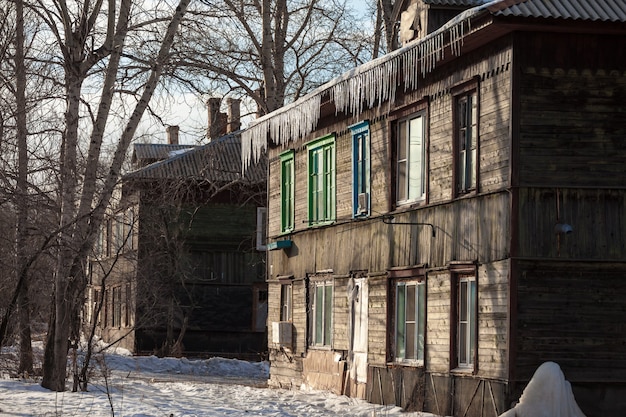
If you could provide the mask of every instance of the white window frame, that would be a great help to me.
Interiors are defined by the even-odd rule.
[[[401,363],[406,363],[414,365],[423,365],[424,361],[426,328],[426,284],[424,279],[413,279],[409,280],[399,280],[394,283],[395,293],[395,308],[394,361]],[[408,295],[412,287],[413,289],[413,307],[411,311]],[[409,338],[407,334],[410,323],[413,327],[413,337]],[[404,302],[400,302],[403,296]]]
[[[292,314],[293,292],[293,285],[290,281],[290,283],[281,283],[281,300],[280,321],[292,321]]]
[[[478,143],[479,139],[478,132],[478,98],[477,89],[471,89],[455,96],[455,118],[456,124],[455,128],[456,142],[456,171],[455,175],[456,195],[462,195],[477,191],[478,164]]]
[[[333,310],[334,286],[332,278],[326,279],[315,279],[311,281],[310,286],[310,336],[310,346],[315,347],[332,347],[333,321]]]
[[[477,304],[478,300],[477,287],[477,283],[475,274],[456,274],[457,297],[456,332],[456,365],[458,370],[475,370],[475,359],[477,351]]]
[[[396,204],[400,205],[412,203],[425,200],[426,196],[427,176],[427,146],[426,129],[427,125],[426,110],[422,110],[404,118],[398,120],[396,124],[396,158],[395,162],[396,176]]]

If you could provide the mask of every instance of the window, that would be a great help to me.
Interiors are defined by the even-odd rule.
[[[104,289],[104,301],[103,299],[104,307],[103,305],[104,313],[104,317],[103,324],[104,322],[104,327],[108,327],[110,323],[109,324],[110,310],[110,304],[109,306],[110,297],[109,292],[110,294],[110,290],[106,289],[105,291]]]
[[[257,207],[257,215],[256,238],[256,249],[259,251],[263,251],[267,250],[267,207]]]
[[[458,301],[458,367],[472,367],[474,362],[476,339],[475,333],[476,327],[476,283],[473,276],[467,276],[459,278]]]
[[[478,102],[476,89],[456,96],[455,103],[455,113],[456,127],[455,131],[456,139],[456,194],[459,195],[465,194],[476,190],[477,180],[477,161],[478,127]]]
[[[350,127],[352,133],[353,161],[353,217],[366,216],[370,214],[370,146],[369,122],[365,121]]]
[[[313,225],[328,224],[335,220],[335,153],[335,137],[331,135],[316,141],[307,146],[308,152],[309,173],[308,206],[309,209],[308,218],[309,225]]]
[[[96,324],[101,325],[102,323],[102,310],[100,307],[101,301],[101,294],[99,290],[95,289],[94,288],[93,305],[93,312],[95,316]]]
[[[264,286],[255,286],[253,289],[253,320],[252,325],[253,331],[259,332],[263,332],[266,330],[268,310],[268,289]]]
[[[257,253],[252,251],[235,251],[215,252],[191,251],[190,257],[191,266],[193,270],[189,278],[194,280],[219,282],[224,283],[242,283],[253,276],[262,280],[263,269],[263,265]]]
[[[98,231],[98,235],[96,241],[94,250],[96,258],[97,257],[102,257],[106,255],[105,250],[105,243],[106,245],[105,236],[105,227],[101,226]]]
[[[280,321],[292,321],[292,299],[293,289],[292,284],[281,284],[281,300]]]
[[[131,317],[132,299],[131,284],[126,284],[126,288],[125,295],[126,299],[125,300],[124,319],[124,323],[125,327],[130,327],[131,325]]]
[[[423,362],[424,358],[425,324],[425,286],[424,282],[410,281],[412,282],[401,282],[396,285],[396,355],[395,357],[397,361],[416,361]]]
[[[311,332],[310,339],[313,346],[331,346],[332,324],[333,283],[331,278],[326,280],[317,280],[312,282],[311,287],[311,305],[310,312]]]
[[[477,289],[475,265],[456,265],[451,268],[452,273],[453,303],[453,321],[454,325],[452,331],[452,358],[451,363],[453,369],[476,371],[477,334]]]
[[[393,292],[393,308],[391,312],[394,316],[389,321],[394,324],[393,346],[390,350],[393,361],[401,363],[408,363],[412,365],[423,364],[424,360],[425,344],[426,312],[426,295],[425,272],[422,267],[413,267],[393,268],[389,273],[393,283],[391,287]]]
[[[121,252],[124,246],[125,238],[124,214],[118,214],[115,218],[115,241],[114,248],[116,252]]]
[[[121,287],[114,287],[112,290],[112,306],[113,310],[112,319],[112,327],[121,327],[122,309]]]
[[[289,232],[293,230],[295,222],[294,217],[295,212],[294,197],[295,190],[294,185],[295,172],[294,167],[294,151],[291,150],[280,155],[281,167],[281,182],[280,186],[281,192],[281,232]]]
[[[426,188],[426,166],[425,112],[423,111],[406,118],[398,121],[396,133],[396,200],[397,204],[403,204],[418,201],[425,198]]]
[[[126,211],[126,215],[124,221],[124,229],[125,249],[129,250],[133,250],[134,248],[133,231],[133,227],[135,219],[134,216],[134,212],[132,208],[130,208]]]

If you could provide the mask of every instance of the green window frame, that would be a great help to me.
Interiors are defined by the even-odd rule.
[[[427,160],[426,149],[426,111],[421,111],[406,118],[402,119],[397,122],[396,136],[396,202],[398,205],[419,201],[425,199],[426,191]]]
[[[281,182],[280,186],[281,194],[281,233],[287,233],[293,231],[295,226],[295,154],[293,150],[290,150],[280,155],[281,173]]]
[[[311,325],[310,338],[310,345],[320,347],[330,347],[332,340],[332,317],[333,295],[333,282],[332,279],[312,281],[310,295],[311,299],[310,318]]]
[[[478,96],[476,90],[471,90],[455,96],[455,113],[456,127],[455,131],[456,139],[456,194],[461,195],[469,193],[476,190],[478,170],[477,162],[478,146]]]
[[[308,187],[308,222],[309,226],[323,225],[332,223],[335,219],[336,213],[336,184],[335,171],[335,135],[330,135],[317,140],[307,145],[308,157],[308,172],[309,176]]]

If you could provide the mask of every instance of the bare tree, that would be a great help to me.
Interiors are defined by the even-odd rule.
[[[39,196],[43,196],[42,190],[28,181],[37,164],[30,163],[30,156],[40,154],[35,146],[29,147],[29,111],[43,92],[38,81],[33,81],[28,89],[27,76],[34,73],[32,62],[27,62],[27,54],[38,26],[25,24],[25,8],[22,0],[15,0],[4,4],[0,10],[0,88],[1,93],[0,142],[1,155],[0,198],[4,213],[11,212],[2,219],[9,222],[11,232],[1,234],[8,241],[3,247],[11,249],[1,254],[0,264],[8,268],[11,273],[3,275],[12,277],[8,298],[0,324],[0,346],[6,342],[13,312],[17,309],[18,314],[17,331],[20,343],[20,357],[18,369],[19,373],[33,373],[33,357],[31,343],[31,321],[30,316],[33,305],[30,301],[31,278],[40,257],[45,251],[51,238],[41,227],[41,219],[36,218],[37,213],[44,213],[45,205],[35,210],[32,201],[39,201]]]
[[[354,24],[355,18],[344,2],[337,0],[257,0],[253,1],[233,0],[224,0],[220,2],[221,7],[211,7],[216,2],[201,0],[184,23],[184,40],[176,48],[177,72],[171,75],[200,93],[205,93],[208,88],[241,97],[250,97],[261,113],[268,113],[296,99],[332,78],[371,58],[371,43],[366,28]]]
[[[84,265],[86,257],[94,242],[97,231],[120,173],[127,149],[152,96],[169,56],[169,52],[181,20],[190,0],[181,0],[173,10],[165,3],[159,4],[159,10],[172,10],[168,12],[141,15],[143,8],[133,8],[133,0],[108,1],[105,8],[104,2],[54,0],[50,3],[39,0],[31,9],[44,21],[58,51],[63,74],[61,84],[64,90],[65,109],[58,168],[59,178],[60,225],[56,240],[58,249],[54,288],[54,303],[44,358],[42,386],[57,391],[65,391],[67,353],[70,346],[75,346],[78,339],[78,312],[83,303],[83,291],[85,287]],[[158,40],[160,46],[156,55],[149,57],[147,69],[141,82],[133,80],[136,91],[136,103],[121,132],[104,178],[99,178],[97,168],[102,157],[102,148],[114,98],[119,89],[124,48],[130,43],[128,34],[150,26],[161,26],[164,36]],[[87,106],[88,119],[83,119],[87,93],[94,93],[93,74],[102,74],[98,107],[93,113]],[[82,147],[81,136],[87,122],[90,127],[86,149]],[[80,164],[80,156],[85,153],[85,164]]]
[[[399,48],[400,44],[399,39],[399,20],[402,9],[407,6],[410,2],[406,0],[377,0],[376,9],[376,20],[374,28],[374,57],[377,57],[380,53],[390,52]],[[381,46],[383,32],[384,36],[385,46]]]

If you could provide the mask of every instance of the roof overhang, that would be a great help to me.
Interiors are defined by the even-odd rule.
[[[320,117],[341,112],[357,116],[367,109],[384,106],[394,102],[398,87],[403,84],[405,91],[416,90],[419,80],[436,69],[494,40],[514,31],[536,31],[582,33],[625,33],[624,24],[626,11],[619,10],[606,20],[602,2],[609,2],[614,0],[598,0],[597,10],[581,17],[581,11],[556,9],[553,13],[558,17],[550,18],[545,16],[547,12],[537,5],[548,0],[494,0],[464,11],[436,31],[401,48],[353,69],[323,85],[294,102],[256,120],[242,133],[242,156],[244,169],[253,161],[257,160],[265,153],[270,142],[276,146],[285,146],[291,142],[297,142],[316,129]],[[552,3],[576,2],[580,0],[551,0]]]

